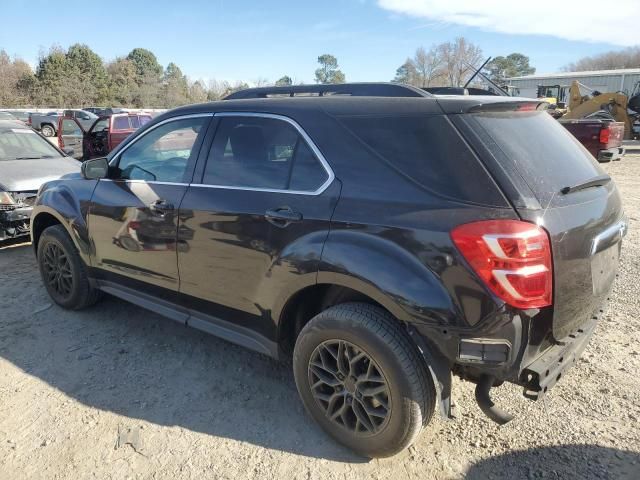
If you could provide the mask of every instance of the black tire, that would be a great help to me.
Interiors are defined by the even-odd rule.
[[[384,309],[365,303],[346,303],[328,308],[308,322],[298,336],[294,350],[293,365],[296,384],[305,408],[329,435],[359,454],[369,457],[385,457],[393,455],[411,445],[431,418],[435,407],[435,388],[417,349],[399,322]],[[363,362],[379,373],[375,384],[361,378],[369,378],[369,367],[365,374],[353,374],[352,363]],[[346,378],[342,371],[331,369],[334,362],[340,370],[340,349],[348,354],[349,373]],[[335,387],[324,382],[325,377],[331,383],[339,383]],[[387,392],[372,396],[373,391]],[[363,413],[375,411],[374,416]],[[380,421],[380,415],[387,416]]]
[[[41,126],[41,133],[46,137],[52,137],[56,134],[54,127],[50,125],[46,124]]]
[[[94,304],[101,297],[101,292],[92,286],[89,280],[86,266],[79,254],[73,242],[62,225],[56,225],[46,228],[40,237],[37,247],[37,259],[40,272],[45,288],[54,302],[66,309],[79,310]]]

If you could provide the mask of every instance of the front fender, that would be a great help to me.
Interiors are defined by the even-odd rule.
[[[417,322],[432,325],[448,325],[455,324],[460,315],[450,295],[440,280],[432,270],[409,252],[390,240],[382,237],[352,230],[337,230],[330,233],[324,248],[318,274],[318,283],[336,284],[361,292],[378,302],[400,320],[412,323]]]
[[[87,215],[91,197],[98,181],[92,180],[70,178],[63,180],[58,180],[45,184],[40,191],[32,212],[31,221],[31,235],[34,248],[37,248],[37,237],[40,233],[38,225],[47,216],[51,216],[64,226],[78,250],[85,264],[90,265],[93,249],[88,230]]]

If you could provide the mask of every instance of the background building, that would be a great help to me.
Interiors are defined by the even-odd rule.
[[[603,92],[609,92],[622,91],[629,95],[633,92],[640,79],[640,68],[633,69],[600,70],[594,71],[566,72],[547,74],[537,74],[525,76],[508,78],[506,83],[518,89],[514,94],[524,97],[537,98],[537,90],[539,85],[548,86],[558,85],[565,86],[570,86],[572,81],[576,80],[590,88],[596,90]]]

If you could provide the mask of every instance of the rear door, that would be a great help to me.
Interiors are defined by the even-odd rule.
[[[510,198],[522,218],[543,226],[550,234],[553,257],[554,278],[553,335],[558,341],[575,330],[590,317],[606,298],[616,273],[622,236],[625,230],[621,198],[614,182],[568,193],[561,193],[564,188],[575,186],[605,174],[593,157],[575,138],[544,111],[518,112],[507,111],[503,112],[480,112],[452,117],[479,150],[482,158]]]
[[[108,179],[100,180],[94,191],[89,212],[88,225],[95,251],[92,262],[102,280],[131,286],[155,295],[169,295],[168,301],[177,292],[179,282],[176,251],[179,247],[177,238],[178,210],[192,175],[194,164],[211,115],[204,115],[172,118],[158,124],[128,144],[111,162],[113,172]]]
[[[73,157],[79,160],[83,158],[83,147],[84,131],[76,119],[64,117],[60,119],[60,125],[58,129],[58,137],[60,141],[59,144],[61,148],[68,149],[73,149]]]
[[[231,113],[215,115],[219,123],[211,146],[200,158],[207,161],[201,174],[188,189],[180,209],[180,237],[186,239],[184,249],[179,250],[180,286],[181,299],[204,329],[207,322],[215,323],[215,317],[226,318],[270,338],[275,328],[268,318],[275,298],[286,293],[297,277],[297,288],[315,281],[322,246],[328,232],[331,215],[339,194],[339,182],[333,182],[333,173],[320,153],[299,126],[286,118],[264,114]]]

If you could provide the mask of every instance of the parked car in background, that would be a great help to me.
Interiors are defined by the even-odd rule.
[[[120,113],[99,117],[86,131],[76,118],[66,117],[60,117],[57,129],[58,144],[60,148],[74,149],[73,157],[79,160],[105,156],[133,132],[150,121],[152,117],[147,114],[125,113]]]
[[[26,125],[31,125],[31,112],[23,111],[11,111],[10,113],[17,119]]]
[[[624,148],[622,144],[624,137],[624,123],[606,119],[588,118],[576,119],[558,120],[562,125],[575,136],[578,141],[600,162],[608,162],[612,160],[620,160],[624,154]]]
[[[117,113],[127,113],[128,109],[123,108],[109,107],[88,107],[83,110],[89,111],[93,113],[98,116],[106,116],[111,115]]]
[[[36,197],[37,191],[44,182],[59,178],[66,174],[79,171],[78,164],[35,131],[16,120],[10,121],[0,120],[0,241],[28,234],[31,210]]]
[[[81,126],[82,126],[84,130],[88,130],[99,117],[94,113],[79,109],[67,109],[69,110],[64,110],[62,116],[76,119]]]
[[[103,291],[275,358],[291,356],[295,383],[306,410],[331,436],[364,456],[391,456],[411,444],[430,421],[438,400],[442,416],[451,417],[452,374],[475,383],[478,406],[493,420],[502,424],[513,418],[493,403],[490,390],[505,381],[523,387],[526,398],[543,399],[581,355],[595,330],[616,275],[626,223],[618,187],[593,158],[535,100],[493,96],[433,96],[417,88],[395,84],[346,84],[256,88],[234,93],[224,101],[182,107],[163,114],[132,135],[108,157],[84,161],[81,176],[47,183],[39,193],[33,215],[32,240],[44,286],[56,304],[75,311],[95,303]]]
[[[82,109],[89,112],[90,112],[98,116],[102,116],[107,108],[108,107],[86,107]]]
[[[58,118],[61,117],[59,113],[55,111],[51,111],[44,114],[33,113],[31,116],[31,127],[41,132],[44,136],[48,137],[52,137],[56,135],[58,122]]]
[[[12,113],[5,111],[0,111],[0,120],[17,120],[17,119]]]

